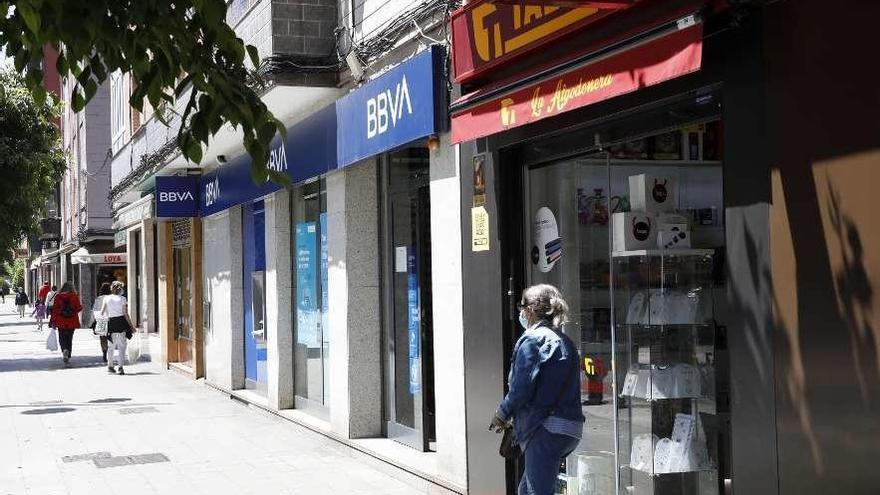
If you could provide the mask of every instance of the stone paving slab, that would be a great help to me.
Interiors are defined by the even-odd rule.
[[[58,353],[45,350],[46,331],[38,332],[33,320],[17,318],[10,301],[0,307],[0,495],[149,495],[164,494],[209,495],[291,495],[356,494],[411,495],[425,493],[335,448],[330,440],[284,420],[258,413],[205,387],[147,363],[127,364],[125,376],[108,374],[101,360],[98,340],[87,330],[76,331],[72,362],[65,368]]]

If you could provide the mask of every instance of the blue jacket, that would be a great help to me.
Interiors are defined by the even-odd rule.
[[[566,419],[583,422],[585,419],[581,408],[579,359],[577,351],[570,338],[552,328],[549,322],[542,321],[530,326],[519,339],[514,347],[508,379],[508,393],[498,407],[498,413],[504,419],[514,418],[514,436],[518,443],[527,441],[536,428],[551,414]]]

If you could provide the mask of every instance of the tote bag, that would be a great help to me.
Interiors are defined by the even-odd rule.
[[[109,318],[105,315],[99,312],[94,312],[95,326],[94,333],[99,336],[108,336],[108,328]]]

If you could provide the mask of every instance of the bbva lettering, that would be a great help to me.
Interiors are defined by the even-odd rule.
[[[195,200],[193,195],[191,191],[178,192],[173,191],[169,192],[159,192],[159,200],[162,202],[172,202],[191,201]]]
[[[367,100],[367,138],[370,139],[386,132],[389,128],[389,121],[391,129],[396,127],[397,122],[401,120],[405,110],[407,115],[411,115],[413,110],[405,74],[396,86],[394,93],[388,89],[374,97]]]
[[[214,181],[208,182],[205,186],[205,202],[206,206],[211,206],[218,200],[220,196],[220,192],[219,177],[215,177]]]
[[[279,147],[270,151],[269,156],[269,160],[267,166],[270,170],[280,172],[288,170],[288,164],[286,156],[286,150],[284,144]]]

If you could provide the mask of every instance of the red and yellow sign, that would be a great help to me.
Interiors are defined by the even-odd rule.
[[[616,54],[542,82],[523,87],[499,98],[472,106],[452,115],[452,143],[458,143],[475,139],[534,122],[666,81],[698,70],[701,66],[702,50],[702,24],[694,26]]]
[[[486,0],[471,2],[453,14],[452,22],[453,36],[453,64],[455,80],[459,82],[471,79],[497,65],[580,28],[622,8],[621,6],[607,9],[593,6],[573,8],[523,2],[498,3]]]

